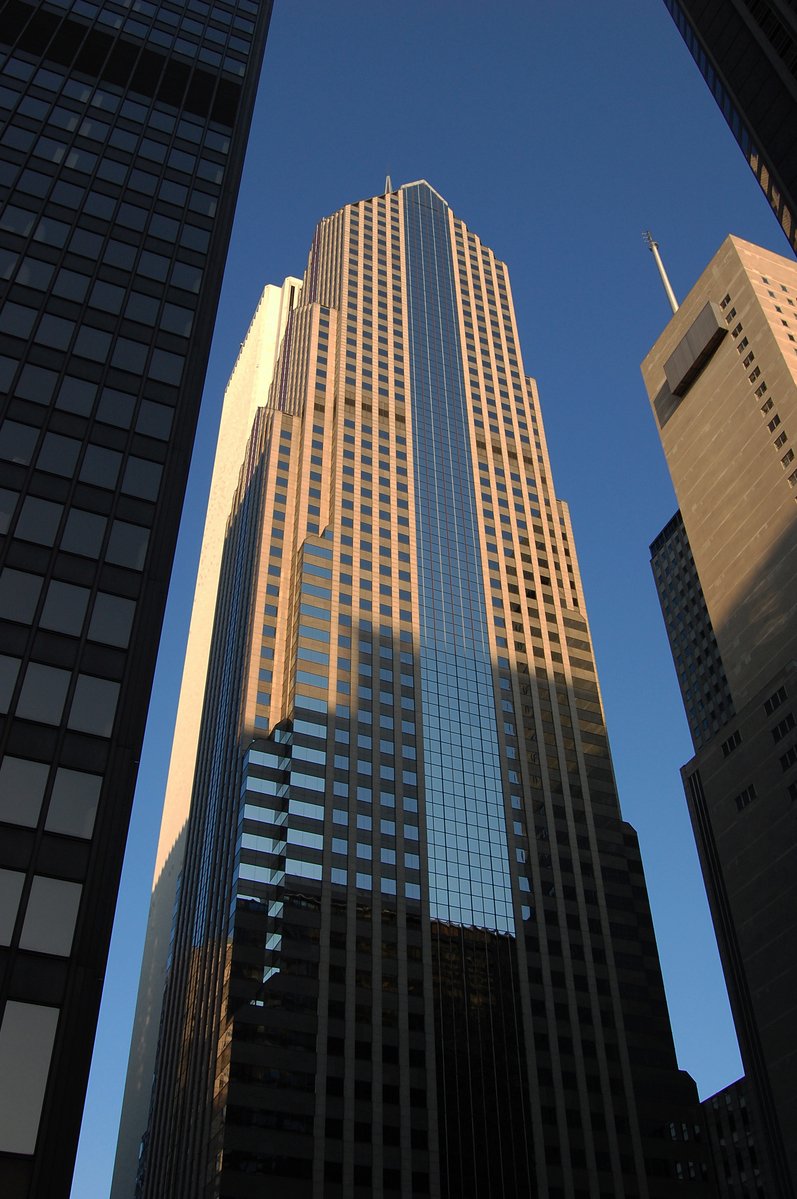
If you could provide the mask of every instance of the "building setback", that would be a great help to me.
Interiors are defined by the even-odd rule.
[[[797,251],[797,161],[794,156],[792,131],[797,121],[797,13],[792,0],[664,0],[664,1],[793,248]]]
[[[0,1192],[9,1199],[68,1194],[158,638],[223,268],[271,7],[270,2],[137,3],[6,0],[0,6],[0,275],[4,282],[0,327],[0,929]]]
[[[769,1158],[773,1195],[793,1197],[797,1172],[797,1103],[795,1021],[797,918],[797,727],[793,710],[797,691],[797,471],[793,438],[797,423],[797,265],[734,237],[725,241],[643,363],[643,373],[681,510],[654,543],[654,572],[697,752],[682,772],[733,1011],[751,1103],[760,1116],[759,1157]]]
[[[523,371],[507,269],[426,182],[343,207],[316,229],[298,305],[290,314],[268,403],[257,413],[227,527],[183,871],[180,882],[151,1109],[136,1193],[146,1199],[199,1196],[439,1196],[660,1197],[709,1191],[694,1084],[677,1069],[636,836],[619,811],[567,505],[554,494],[535,384]]]

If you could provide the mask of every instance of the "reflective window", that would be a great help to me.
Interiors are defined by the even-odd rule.
[[[25,877],[24,872],[0,869],[0,945],[10,945],[16,920],[21,895]]]
[[[147,529],[121,521],[114,521],[105,560],[111,563],[120,565],[137,570],[143,569],[146,556],[149,534]]]
[[[7,712],[10,704],[20,667],[20,659],[6,655],[0,655],[0,712]]]
[[[36,466],[39,469],[70,478],[74,472],[81,444],[78,440],[48,431],[45,437],[37,458]]]
[[[17,716],[44,723],[56,725],[60,722],[70,678],[70,671],[37,663],[30,663],[26,670],[17,706]]]
[[[49,804],[45,827],[48,831],[87,839],[91,837],[102,781],[99,776],[59,767],[57,771]]]
[[[4,1084],[0,1091],[0,1151],[30,1155],[34,1152],[59,1012],[57,1008],[8,1000],[0,1027],[0,1076]]]
[[[111,736],[119,690],[118,683],[87,675],[78,675],[76,687],[68,721],[68,728],[100,736]]]
[[[68,957],[71,949],[82,889],[79,884],[37,875],[33,879],[19,942],[20,947],[30,951]]]
[[[0,574],[0,618],[27,623],[32,620],[43,581],[39,576],[5,567]]]
[[[97,389],[95,384],[82,379],[66,376],[61,386],[56,404],[60,408],[81,415],[88,415],[92,408]]]
[[[128,644],[135,608],[135,601],[104,593],[99,591],[95,600],[88,634],[90,639],[125,648]]]
[[[122,491],[127,494],[154,501],[157,497],[162,469],[160,464],[147,460],[132,456],[126,462],[122,485]]]
[[[33,828],[37,825],[43,797],[49,771],[49,765],[16,757],[5,755],[0,766],[0,820]]]
[[[19,497],[19,493],[5,488],[0,488],[0,533],[4,534],[8,531]]]
[[[30,463],[39,435],[39,429],[33,426],[21,424],[12,420],[5,420],[0,428],[0,458],[23,465]]]
[[[54,544],[62,513],[62,505],[35,497],[29,496],[24,500],[15,531],[15,536],[21,539],[49,546]]]
[[[86,588],[55,580],[50,583],[40,622],[42,627],[77,636],[81,632],[90,593]]]
[[[61,548],[70,552],[81,555],[95,558],[99,555],[106,526],[106,518],[97,514],[74,508],[69,513],[61,542]]]
[[[111,489],[115,487],[118,476],[122,458],[121,453],[102,447],[94,445],[89,445],[86,450],[79,476],[80,481]]]

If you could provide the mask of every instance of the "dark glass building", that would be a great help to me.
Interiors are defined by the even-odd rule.
[[[0,405],[0,1082],[0,1193],[9,1199],[68,1195],[134,784],[176,534],[231,223],[271,7],[269,0],[114,3],[89,0],[5,0],[0,6]]]
[[[536,386],[523,370],[507,269],[425,181],[345,207],[318,225],[297,305],[290,314],[268,402],[255,420],[227,530],[183,872],[179,890],[151,1107],[136,1192],[145,1199],[437,1197],[610,1199],[710,1194],[695,1085],[677,1068],[636,835],[620,815],[567,506],[554,493]]]
[[[740,147],[761,186],[793,249],[797,249],[797,157],[794,153],[793,131],[797,122],[797,9],[793,0],[664,0]]]

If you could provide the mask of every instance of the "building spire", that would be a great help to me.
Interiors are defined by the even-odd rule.
[[[663,286],[673,313],[677,312],[679,307],[678,303],[659,253],[658,244],[654,239],[652,234],[649,230],[643,233],[643,239],[653,255]]]
[[[392,180],[390,174],[387,173],[385,183],[384,194],[389,194],[393,192]]]

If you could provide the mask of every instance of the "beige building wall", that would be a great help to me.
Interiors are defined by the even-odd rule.
[[[112,1189],[112,1199],[133,1199],[140,1140],[146,1126],[176,888],[183,861],[185,827],[189,811],[219,577],[226,525],[256,410],[267,402],[288,314],[296,304],[302,281],[289,276],[282,286],[267,285],[260,299],[225,392],[208,501],[165,795],[148,923],[126,1081]]]
[[[797,264],[737,238],[728,237],[642,364],[642,369],[734,702],[741,709],[777,670],[777,664],[797,655],[797,445]],[[664,366],[708,302],[716,303],[726,333],[681,401],[671,396]]]
[[[747,1078],[764,1132],[767,1166],[774,1180],[773,1196],[792,1196],[797,1182],[797,1044],[793,1035],[797,1011],[797,825],[794,820],[797,797],[797,301],[797,263],[730,236],[725,241],[643,363],[643,372],[734,706],[722,727],[704,742],[682,772]],[[694,669],[702,680],[713,667],[700,663],[700,645],[693,644]]]

